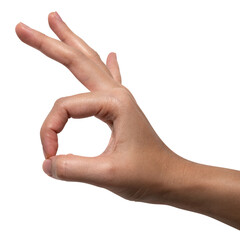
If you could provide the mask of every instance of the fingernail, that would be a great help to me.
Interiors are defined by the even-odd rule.
[[[55,15],[56,17],[59,21],[63,21],[59,14],[58,15],[57,11],[55,11]]]
[[[46,159],[43,164],[43,169],[45,173],[49,176],[52,176],[52,161],[50,159]]]
[[[32,30],[30,27],[25,24],[21,22],[20,22],[25,29]]]

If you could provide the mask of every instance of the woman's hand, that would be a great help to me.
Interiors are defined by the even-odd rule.
[[[58,99],[41,127],[41,139],[46,160],[43,164],[43,169],[48,175],[58,179],[70,181],[78,181],[88,183],[105,188],[129,200],[166,204],[204,214],[240,229],[240,175],[239,171],[209,166],[191,162],[175,154],[162,142],[149,123],[130,92],[121,83],[121,78],[115,53],[109,53],[106,66],[101,60],[98,54],[81,39],[72,32],[56,13],[50,13],[49,18],[49,25],[62,41],[55,40],[20,23],[16,27],[17,34],[22,41],[35,48],[66,66],[77,78],[80,82],[88,88],[91,92]],[[107,149],[97,157],[83,157],[70,154],[64,155],[56,155],[58,147],[57,135],[63,128],[69,118],[81,118],[94,116],[105,122],[113,130]]]
[[[55,103],[51,111],[44,122],[41,129],[41,139],[46,159],[43,164],[43,169],[48,175],[58,179],[72,181],[79,181],[89,183],[106,188],[125,198],[137,201],[157,202],[161,203],[161,195],[167,189],[166,184],[170,165],[175,162],[175,168],[187,162],[183,160],[176,162],[176,156],[159,138],[138,106],[133,96],[121,83],[121,77],[115,53],[109,53],[106,66],[101,60],[98,54],[91,48],[80,38],[74,34],[55,12],[50,14],[48,20],[51,28],[61,41],[51,38],[20,23],[16,27],[16,32],[19,38],[27,44],[39,50],[49,57],[65,65],[76,77],[79,81],[91,91],[90,93],[85,93],[59,99]],[[105,151],[100,155],[96,157],[85,157],[69,154],[56,156],[58,145],[57,135],[63,128],[69,118],[85,118],[83,117],[95,116],[108,124],[112,131],[112,134],[108,145]]]

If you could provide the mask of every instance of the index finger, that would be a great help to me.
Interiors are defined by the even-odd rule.
[[[114,120],[117,114],[117,109],[113,102],[109,102],[109,98],[99,92],[92,93],[84,93],[62,98],[58,99],[55,103],[53,107],[42,125],[40,133],[44,154],[46,158],[56,155],[58,147],[58,139],[57,134],[62,131],[69,118],[84,118],[92,116],[96,116],[106,122],[106,115],[107,117],[107,122],[115,121]]]
[[[113,87],[117,86],[116,82],[104,71],[95,63],[81,52],[74,48],[58,40],[49,37],[33,29],[32,29],[21,23],[16,26],[16,32],[19,38],[25,43],[37,49],[49,57],[63,64],[76,76],[79,81],[91,91],[96,90],[102,90]]]

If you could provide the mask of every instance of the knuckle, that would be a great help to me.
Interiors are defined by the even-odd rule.
[[[60,107],[60,108],[64,106],[65,101],[65,97],[60,97],[62,98],[57,99],[54,104],[55,107]]]
[[[51,130],[51,126],[48,121],[44,121],[44,122],[41,127],[40,130],[40,137],[42,142],[44,139],[51,139],[52,137],[51,131],[49,130]]]
[[[41,51],[43,52],[44,48],[44,44],[46,36],[45,34],[42,34],[42,38],[41,36],[37,42],[37,48]]]
[[[94,50],[92,50],[90,54],[90,56],[92,59],[96,59],[99,60],[100,59],[100,55]]]
[[[59,157],[61,158],[57,159],[55,166],[55,177],[59,179],[66,179],[67,177],[67,162],[65,158]]]
[[[42,125],[42,126],[40,130],[40,138],[43,145],[44,138],[45,139],[50,139],[51,135],[50,137],[49,131],[46,130],[48,129],[47,126]]]
[[[75,63],[79,57],[79,54],[73,50],[68,52],[66,57],[65,58],[64,62],[63,63],[67,68],[71,68]]]
[[[39,131],[41,139],[42,139],[44,132],[43,126],[41,126],[40,131]]]
[[[115,165],[112,161],[107,161],[105,167],[105,172],[106,182],[109,183],[113,183],[116,178],[117,169]]]
[[[134,99],[132,95],[128,89],[124,87],[119,87],[121,88],[117,88],[113,89],[113,91],[111,95],[114,100],[114,101],[117,105],[118,109],[119,108],[125,107],[124,108],[132,106],[133,102]]]

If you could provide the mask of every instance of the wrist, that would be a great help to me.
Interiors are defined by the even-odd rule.
[[[159,203],[167,205],[175,206],[185,208],[183,203],[186,196],[187,195],[191,197],[191,192],[198,190],[196,189],[201,189],[201,185],[195,177],[198,170],[197,164],[183,158],[172,152],[168,154],[167,163],[166,161],[163,177],[164,177],[161,181],[161,197]]]
[[[240,186],[239,184],[240,180],[240,172],[235,170],[195,163],[184,159],[182,159],[182,165],[176,173],[176,177],[172,176],[173,180],[166,186],[166,190],[162,197],[162,203],[168,205],[191,211],[203,214],[221,221],[236,228],[240,229],[240,206],[239,202]]]
[[[203,165],[189,161],[176,155],[176,157],[174,160],[174,164],[169,168],[168,175],[165,182],[165,191],[162,197],[163,204],[172,206],[193,211],[198,211],[195,208],[196,202],[200,200],[201,194],[208,188],[210,188],[205,177],[202,175],[201,177],[201,169]]]
[[[154,167],[149,177],[149,181],[148,188],[144,197],[141,201],[156,204],[176,205],[179,202],[181,202],[181,199],[184,192],[188,192],[190,188],[194,188],[194,184],[191,180],[191,175],[194,175],[193,168],[194,163],[183,158],[179,156],[172,151],[165,145],[161,145],[160,147],[154,154],[150,159],[155,161]]]

